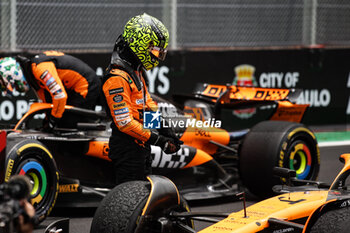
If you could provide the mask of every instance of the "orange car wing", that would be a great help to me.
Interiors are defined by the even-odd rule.
[[[244,210],[230,214],[227,218],[199,232],[202,233],[207,233],[211,232],[226,233],[232,232],[237,233],[256,232],[260,231],[269,226],[268,219],[271,218],[275,218],[283,220],[293,220],[309,216],[313,210],[323,204],[327,198],[328,191],[314,191],[308,192],[310,193],[300,192],[280,195],[260,202],[251,206],[246,209],[248,217],[244,217]],[[317,192],[317,195],[314,194]]]
[[[288,101],[278,101],[278,106],[275,112],[271,118],[269,119],[272,120],[288,121],[297,122],[301,122],[303,116],[305,112],[308,107],[308,105],[304,105],[294,104]]]
[[[288,89],[267,88],[251,87],[226,86],[224,85],[213,85],[209,84],[211,85],[207,85],[204,91],[200,93],[201,95],[214,98],[213,103],[218,98],[230,87],[229,96],[229,100],[247,100],[264,101],[271,100],[269,101],[281,100],[285,100],[290,92],[290,90]]]

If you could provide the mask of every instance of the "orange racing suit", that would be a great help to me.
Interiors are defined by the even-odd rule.
[[[157,105],[152,99],[145,84],[144,74],[136,71],[127,71],[121,67],[113,67],[104,77],[102,86],[102,90],[107,106],[106,110],[113,120],[111,124],[112,132],[109,143],[109,157],[113,162],[116,175],[116,184],[131,180],[143,180],[147,175],[151,173],[151,162],[150,145],[146,142],[152,137],[151,130],[143,128],[143,114],[145,110],[150,110],[155,111],[158,109]]]
[[[125,71],[118,69],[112,69],[110,72],[110,77],[104,81],[102,88],[109,108],[109,113],[113,120],[119,131],[127,134],[134,138],[135,138],[142,142],[146,142],[150,137],[152,131],[143,128],[143,111],[148,110],[157,111],[158,108],[156,103],[152,99],[147,89],[142,75],[136,74],[141,77],[141,89],[138,89],[135,83]]]
[[[74,106],[88,109],[92,109],[95,107],[100,91],[101,80],[97,76],[94,70],[82,61],[72,56],[56,51],[46,51],[41,54],[34,56],[27,65],[20,61],[20,63],[29,82],[36,92],[39,98],[44,102],[53,103],[53,108],[50,114],[56,118],[61,118],[64,112],[65,105],[68,104]]]

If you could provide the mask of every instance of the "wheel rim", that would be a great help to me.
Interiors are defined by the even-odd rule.
[[[33,183],[33,188],[30,194],[31,196],[31,201],[34,206],[34,207],[40,203],[41,202],[42,202],[47,192],[47,176],[45,170],[41,164],[36,161],[31,161],[29,162],[24,164],[20,169],[21,169],[19,173],[21,175],[26,175],[30,178],[32,183]]]
[[[297,177],[299,179],[305,179],[310,174],[312,162],[311,155],[309,148],[303,143],[297,143],[292,149],[290,155],[289,164],[289,168],[296,171]]]

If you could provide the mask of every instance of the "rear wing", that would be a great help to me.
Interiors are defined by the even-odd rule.
[[[271,116],[271,120],[284,120],[300,122],[306,110],[309,105],[304,105],[296,104],[298,98],[303,90],[297,89],[267,88],[256,87],[238,86],[227,84],[229,85],[220,85],[203,83],[205,84],[198,84],[195,89],[192,95],[174,95],[173,97],[174,101],[184,105],[186,100],[197,100],[205,102],[213,106],[214,108],[214,113],[217,118],[220,114],[220,109],[224,108],[241,109],[261,106],[266,105],[277,104],[276,110],[273,116]]]
[[[297,99],[301,93],[301,90],[297,89],[288,89],[272,88],[250,87],[245,86],[225,85],[201,84],[197,86],[197,87],[194,93],[195,95],[210,99],[211,102],[215,103],[219,102],[222,104],[235,104],[245,102],[245,103],[252,102],[266,102],[285,101],[289,101],[296,104]]]

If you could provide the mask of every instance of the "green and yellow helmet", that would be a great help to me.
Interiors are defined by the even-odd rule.
[[[166,47],[167,49],[169,38],[169,34],[167,28],[157,19],[145,13],[144,14],[136,16],[130,19],[126,24],[122,35],[125,41],[131,50],[138,58],[145,69],[149,70],[155,67],[159,64],[159,60],[164,60],[167,52]]]

